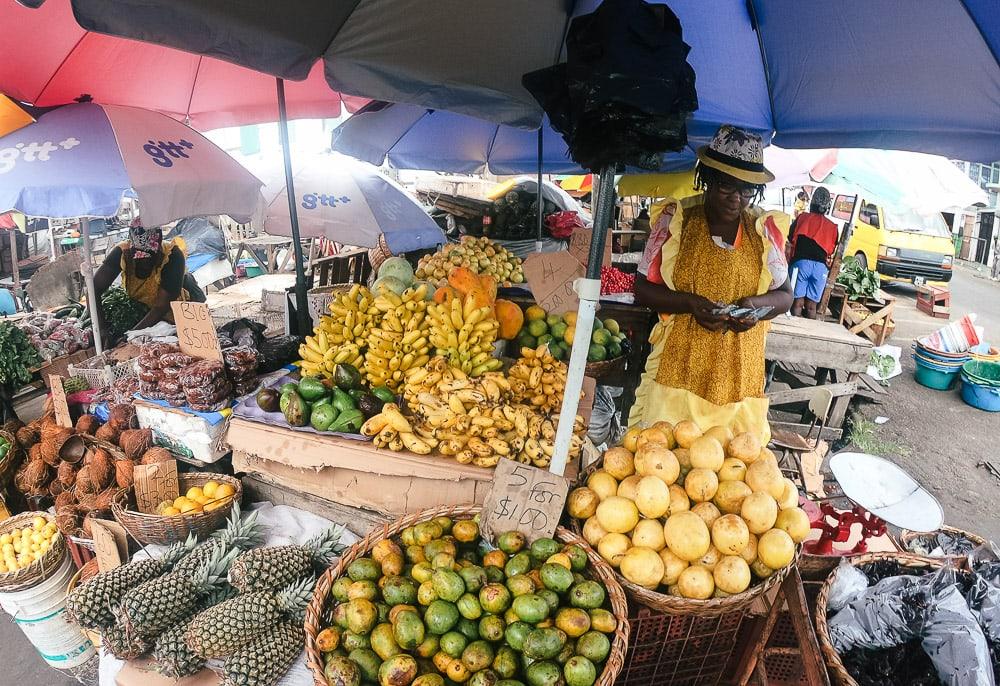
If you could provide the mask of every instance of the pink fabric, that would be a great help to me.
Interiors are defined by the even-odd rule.
[[[40,106],[67,104],[86,92],[98,103],[129,105],[161,111],[182,121],[189,117],[191,127],[202,130],[278,120],[275,78],[219,60],[141,42],[86,32],[76,23],[68,0],[50,0],[35,11],[11,1],[0,3],[0,25],[6,28],[0,47],[0,62],[3,66],[0,90],[14,98]],[[324,78],[322,62],[317,62],[306,81],[285,83],[289,119],[337,117],[343,104],[352,112],[368,101],[364,98],[344,97],[330,89]]]

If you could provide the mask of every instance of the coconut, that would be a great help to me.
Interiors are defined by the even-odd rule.
[[[106,488],[111,483],[115,475],[112,457],[105,449],[99,448],[90,453],[86,464],[90,469],[90,475],[96,486],[100,489]]]
[[[133,483],[133,476],[134,464],[131,460],[125,459],[120,459],[115,461],[114,465],[115,473],[115,481],[118,487],[123,488],[130,488]]]
[[[74,464],[80,463],[87,451],[86,446],[81,436],[77,435],[73,435],[65,440],[59,450],[59,456],[60,460]]]
[[[38,428],[29,425],[17,430],[15,434],[18,444],[25,449],[29,449],[37,443],[40,439],[40,432]]]
[[[65,442],[65,438],[61,438],[54,436],[47,438],[43,437],[40,445],[39,455],[44,462],[53,467],[59,466],[60,458],[59,452]]]
[[[54,498],[64,492],[65,488],[62,483],[57,480],[58,479],[53,479],[48,485],[47,490],[48,494]]]
[[[55,507],[57,511],[64,507],[75,505],[77,502],[75,494],[69,491],[64,491],[55,497]]]
[[[97,495],[94,493],[78,493],[77,496],[79,513],[82,516],[91,511],[96,503]]]
[[[76,483],[76,492],[81,496],[85,494],[95,494],[101,489],[93,479],[90,466],[83,466],[77,474]]]
[[[119,438],[119,444],[128,458],[134,460],[140,459],[143,455],[153,447],[153,440],[152,431],[148,429],[130,429],[122,432]]]
[[[56,523],[57,527],[62,534],[66,536],[71,536],[76,534],[80,525],[80,518],[77,507],[71,506],[66,506],[61,511],[57,511],[56,518]]]
[[[107,488],[99,493],[94,503],[93,512],[109,513],[111,508],[112,503],[119,489],[113,488]]]
[[[51,477],[48,466],[44,461],[38,460],[32,460],[26,465],[25,482],[28,491],[36,491],[45,487],[48,483]]]
[[[121,432],[109,423],[102,426],[95,431],[95,438],[105,441],[114,445],[118,445]]]
[[[172,455],[167,449],[159,447],[147,449],[143,455],[139,464],[145,465],[152,464],[159,462],[163,462],[170,461],[174,459]]]
[[[56,479],[64,486],[69,487],[74,485],[76,478],[76,474],[77,470],[75,465],[65,462],[61,462],[57,468]]]
[[[90,414],[86,414],[80,416],[76,423],[75,427],[77,432],[89,435],[94,435],[97,430],[100,426],[100,423],[96,416]]]
[[[120,432],[130,429],[133,425],[136,417],[135,408],[129,404],[119,404],[113,406],[110,410],[109,414],[108,425],[110,425]]]

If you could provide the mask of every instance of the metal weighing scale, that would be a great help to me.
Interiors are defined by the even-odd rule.
[[[887,524],[917,532],[933,532],[943,524],[943,511],[937,499],[898,466],[880,457],[861,453],[845,452],[832,456],[829,466],[843,494],[826,496],[813,506],[820,516],[811,516],[812,528],[820,531],[820,539],[804,543],[805,552],[815,555],[836,555],[865,553],[868,549],[867,542],[870,538],[885,535]],[[854,524],[861,525],[861,538],[851,550],[836,550],[833,544],[848,542]],[[830,501],[841,497],[849,499],[854,504],[850,510],[837,510]]]

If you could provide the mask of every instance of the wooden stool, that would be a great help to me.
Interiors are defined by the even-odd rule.
[[[950,291],[946,288],[925,285],[920,287],[917,292],[917,298],[916,303],[917,309],[936,318],[943,318],[948,319],[950,316]]]

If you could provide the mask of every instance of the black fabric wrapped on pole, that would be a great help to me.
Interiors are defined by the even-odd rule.
[[[652,5],[642,0],[605,0],[595,12],[573,19],[567,37],[567,62],[523,75],[523,83],[545,110],[553,127],[562,134],[569,147],[571,158],[585,168],[596,171],[606,166],[626,165],[653,170],[660,168],[664,152],[681,150],[687,143],[685,119],[698,108],[694,71],[686,60],[690,48],[682,39],[682,29],[676,15],[665,5]]]

